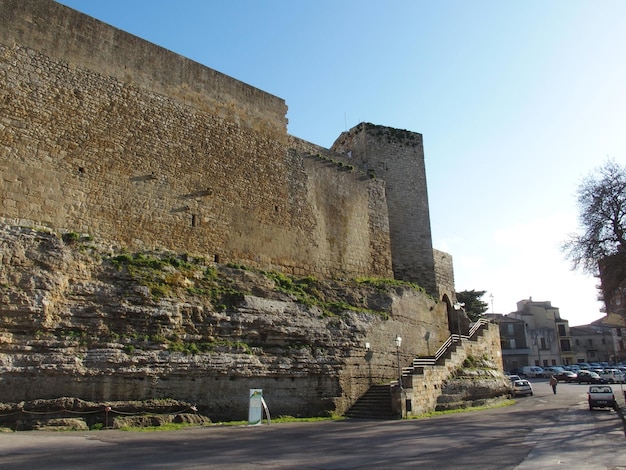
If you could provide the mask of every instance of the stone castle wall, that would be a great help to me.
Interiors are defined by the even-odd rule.
[[[383,184],[302,154],[307,144],[286,135],[284,101],[50,1],[0,1],[0,6],[0,165],[1,219],[8,223],[49,226],[55,229],[87,233],[133,249],[160,248],[198,253],[220,262],[235,262],[263,268],[277,268],[294,274],[391,276],[389,237]]]
[[[451,255],[440,250],[434,249],[433,252],[433,258],[435,270],[436,282],[440,299],[447,294],[451,301],[455,301],[456,297],[454,279],[453,260]]]
[[[431,295],[438,295],[436,281],[431,232],[422,136],[417,133],[366,123],[362,123],[349,131],[341,134],[331,148],[345,155],[346,161],[350,161],[372,177],[381,178],[387,182],[386,191],[389,218],[393,271],[396,278],[415,282],[426,289]]]
[[[276,355],[276,362],[257,366],[226,385],[221,380],[228,366],[219,362],[207,376],[202,360],[191,377],[183,360],[180,371],[166,370],[156,373],[163,395],[173,388],[164,381],[173,373],[192,401],[208,390],[221,391],[220,396],[234,396],[234,390],[257,386],[293,397],[298,384],[307,390],[306,411],[294,401],[285,405],[300,413],[332,409],[343,411],[373,383],[393,377],[397,366],[393,339],[397,333],[406,339],[401,361],[409,364],[413,356],[428,354],[450,335],[443,296],[454,292],[451,258],[432,250],[422,140],[420,134],[363,123],[340,137],[331,150],[287,135],[285,101],[48,0],[0,0],[0,222],[10,225],[50,227],[54,231],[82,232],[112,245],[133,250],[161,249],[198,254],[221,265],[229,262],[295,274],[337,278],[362,275],[415,281],[434,297],[405,292],[393,301],[391,319],[358,329],[317,317],[308,328],[297,328],[299,306],[277,319],[294,328],[278,327],[288,351]],[[142,397],[156,388],[137,385],[127,389],[112,373],[120,367],[111,366],[100,377],[86,375],[77,390],[108,400],[119,394]],[[327,354],[302,358],[302,381],[294,383],[293,367],[280,365],[295,354],[288,347],[295,337],[292,330],[325,337]],[[83,307],[92,314],[81,293],[77,308],[47,302],[42,310],[57,308],[59,318]],[[253,311],[249,328],[224,332],[228,338],[255,333],[255,322],[264,312]],[[330,370],[315,371],[313,365],[328,358],[340,361]],[[29,377],[16,374],[11,391],[21,390]],[[218,408],[246,410],[243,403],[210,403]],[[36,306],[28,327],[34,327],[44,320]],[[4,305],[20,319],[19,302],[12,300]],[[161,360],[145,352],[146,371]],[[63,360],[49,354],[50,343],[41,343],[42,357]],[[135,359],[117,350],[110,361]],[[54,392],[44,381],[32,390]],[[126,307],[97,316],[107,320]],[[62,322],[49,328],[54,333],[68,326]],[[62,284],[71,288],[82,285],[73,279]],[[110,356],[92,356],[106,366]],[[76,327],[89,328],[76,319]],[[312,345],[311,336],[301,342]]]
[[[153,91],[229,120],[241,126],[273,133],[275,137],[285,135],[287,109],[284,100],[118,29],[50,0],[1,0],[0,5],[0,43],[9,46],[18,45],[38,51],[44,55],[60,61],[70,68],[78,66],[95,72],[100,75],[113,78],[122,83]]]

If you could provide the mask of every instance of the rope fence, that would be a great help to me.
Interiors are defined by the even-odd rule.
[[[24,409],[20,409],[9,413],[0,413],[0,419],[21,414],[38,415],[46,415],[67,413],[74,415],[87,415],[101,413],[112,413],[126,416],[157,415],[163,415],[161,416],[180,414],[187,412],[197,413],[197,407],[194,405],[190,406],[178,411],[173,411],[160,413],[144,411],[138,412],[127,412],[113,409],[113,408],[107,405],[103,405],[101,409],[89,411],[80,411],[70,410],[63,408],[55,410],[45,411],[32,411]]]

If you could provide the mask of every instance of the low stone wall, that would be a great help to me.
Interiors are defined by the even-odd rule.
[[[211,420],[199,412],[193,404],[170,399],[139,401],[115,401],[93,402],[71,397],[61,397],[56,399],[44,400],[24,401],[16,403],[0,403],[0,428],[11,429],[17,431],[39,430],[58,431],[110,428],[159,426],[170,423],[209,424]]]

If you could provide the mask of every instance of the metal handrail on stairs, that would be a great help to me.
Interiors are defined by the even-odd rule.
[[[489,323],[486,319],[480,319],[474,323],[470,329],[467,335],[463,335],[453,334],[446,340],[435,354],[434,356],[419,358],[414,359],[411,366],[403,368],[403,376],[406,372],[408,374],[413,372],[416,367],[433,366],[457,343],[464,339],[466,340],[470,339],[485,325]]]

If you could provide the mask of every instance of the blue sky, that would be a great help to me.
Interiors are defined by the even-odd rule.
[[[626,1],[536,0],[389,0],[223,0],[61,0],[66,5],[284,99],[288,106],[289,133],[328,148],[342,131],[364,121],[423,133],[434,246],[453,255],[457,290],[487,290],[484,298],[497,314],[512,312],[521,299],[549,300],[572,325],[586,324],[600,317],[595,278],[573,271],[558,247],[577,227],[576,190],[581,180],[610,158],[626,165],[626,26]]]

